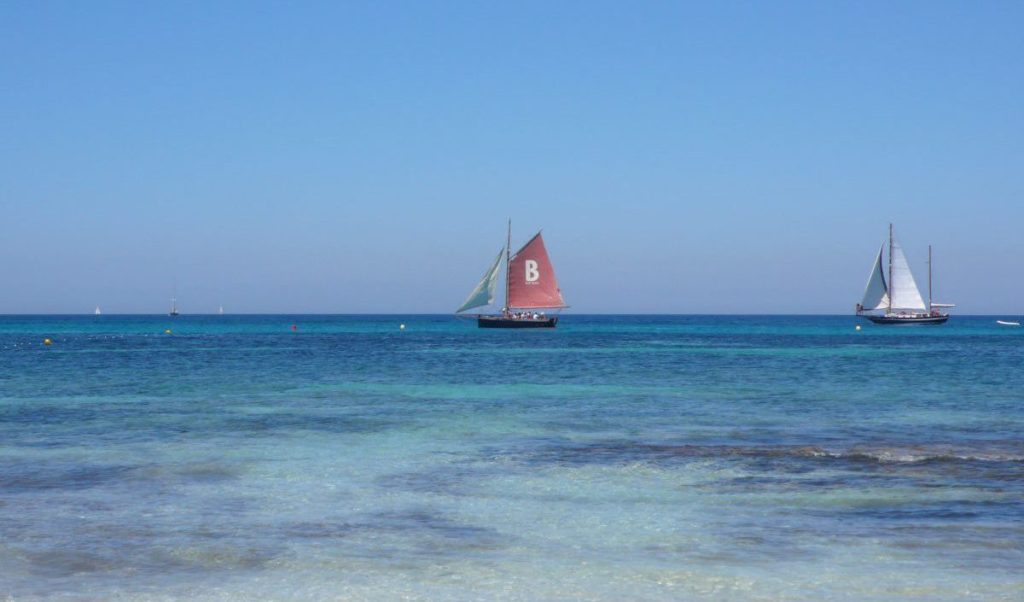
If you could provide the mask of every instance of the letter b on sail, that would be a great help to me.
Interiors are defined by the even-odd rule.
[[[539,279],[540,275],[538,267],[538,262],[534,260],[527,260],[524,262],[525,268],[525,281],[529,283],[535,282]]]
[[[534,238],[510,258],[508,274],[508,307],[527,309],[564,307],[565,303],[559,290],[554,270],[546,251],[540,232]]]

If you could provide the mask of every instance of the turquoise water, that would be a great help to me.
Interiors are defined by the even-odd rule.
[[[1024,593],[1024,330],[997,326],[993,317],[955,317],[945,327],[875,326],[851,317],[565,316],[557,331],[487,331],[446,316],[0,317],[0,599],[281,599],[1020,600]]]

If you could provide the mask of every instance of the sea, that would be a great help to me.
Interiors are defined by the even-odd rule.
[[[997,325],[994,317],[954,317],[944,326],[877,326],[851,316],[588,316],[565,313],[555,330],[485,330],[450,316],[0,316],[0,600],[1024,600],[1024,329]]]

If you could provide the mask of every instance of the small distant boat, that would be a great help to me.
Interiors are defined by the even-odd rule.
[[[101,315],[101,311],[99,306],[96,306],[94,311],[94,315],[98,315],[97,316]]]
[[[872,268],[865,290],[862,302],[856,305],[856,315],[863,317],[877,324],[942,324],[948,320],[950,314],[942,312],[940,308],[952,308],[953,304],[932,303],[932,252],[929,244],[928,303],[922,298],[902,249],[895,239],[892,224],[889,225],[888,279],[883,271],[882,263],[885,246],[883,242]],[[885,311],[881,314],[867,313],[874,311]]]
[[[171,305],[169,313],[170,316],[178,316],[180,312],[179,311],[176,304],[176,300],[175,298],[171,298]]]
[[[543,310],[552,309],[562,309],[567,307],[558,286],[554,271],[540,231],[533,237],[515,254],[510,254],[511,238],[511,222],[509,221],[507,245],[501,250],[484,276],[463,304],[456,311],[457,315],[468,310],[493,304],[498,275],[504,253],[506,286],[504,305],[498,315],[476,314],[478,328],[556,328],[558,316],[547,316]]]
[[[221,305],[218,310],[218,315],[223,315],[224,313],[224,309],[222,305]]]
[[[1010,321],[996,320],[996,323],[1000,325],[1007,326],[1020,326],[1021,324],[1020,322],[1014,321]]]

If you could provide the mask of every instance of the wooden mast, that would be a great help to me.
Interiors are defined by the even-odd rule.
[[[511,272],[510,269],[510,256],[511,234],[511,220],[509,217],[508,222],[508,230],[506,250],[506,283],[504,311],[507,314],[510,310],[509,304],[510,298],[509,285]]]
[[[889,233],[889,237],[890,249],[888,261],[889,261],[889,268],[888,270],[889,274],[888,289],[887,293],[888,299],[888,308],[887,315],[892,313],[893,282],[892,278],[893,268],[893,226],[890,222]]]

